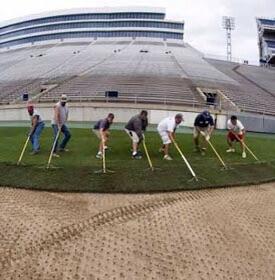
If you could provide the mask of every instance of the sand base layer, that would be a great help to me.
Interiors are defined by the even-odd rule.
[[[149,279],[155,280],[170,279],[228,279],[267,280],[275,279],[275,183],[259,186],[148,195],[67,194],[0,188],[0,280],[13,279],[33,280],[48,279],[67,280],[122,279],[132,280]]]

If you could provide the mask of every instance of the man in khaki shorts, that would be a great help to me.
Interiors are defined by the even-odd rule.
[[[148,112],[144,110],[141,113],[131,118],[127,124],[126,123],[125,130],[127,134],[128,134],[132,141],[132,158],[135,159],[141,159],[142,157],[141,153],[138,150],[139,145],[142,141],[144,137],[144,133],[148,124],[148,118],[147,120]]]
[[[193,139],[194,137],[195,150],[199,152],[203,155],[205,155],[205,153],[207,141],[209,141],[214,129],[214,121],[212,117],[209,112],[210,111],[205,110],[196,117],[194,124]],[[204,140],[201,147],[199,144],[200,138],[201,136],[205,139]]]
[[[162,140],[163,145],[160,151],[164,153],[164,155],[163,159],[166,160],[172,160],[172,159],[169,154],[169,147],[171,143],[175,140],[175,134],[176,130],[183,120],[183,115],[181,114],[176,114],[175,117],[168,117],[162,120],[158,125],[157,129],[160,136]]]
[[[109,130],[110,127],[113,122],[114,118],[114,114],[113,113],[109,113],[107,117],[104,119],[99,120],[94,126],[93,131],[100,141],[98,153],[97,153],[96,157],[100,159],[102,158],[103,150],[103,149],[106,150],[107,148],[107,141],[108,143],[110,133]]]

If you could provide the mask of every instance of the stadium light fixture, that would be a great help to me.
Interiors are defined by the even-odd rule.
[[[235,18],[226,16],[223,16],[222,21],[222,25],[223,27],[226,31],[226,35],[227,43],[226,41],[227,47],[226,45],[227,53],[227,60],[230,61],[232,60],[232,44],[231,37],[232,39],[231,33],[235,28]]]

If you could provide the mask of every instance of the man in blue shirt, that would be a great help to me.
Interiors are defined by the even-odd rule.
[[[196,118],[194,124],[194,129],[193,134],[195,146],[196,151],[201,151],[203,155],[206,149],[206,145],[212,134],[214,129],[214,121],[212,117],[209,112],[209,111],[206,110],[199,114]],[[200,136],[203,136],[205,141],[203,142],[202,147],[199,146],[199,142]]]
[[[93,130],[96,135],[100,141],[99,148],[99,150],[96,156],[96,157],[100,159],[102,158],[103,150],[103,149],[106,150],[107,148],[107,143],[109,139],[110,134],[109,129],[112,124],[114,119],[114,115],[113,113],[109,113],[107,117],[107,118],[99,120],[94,126]]]

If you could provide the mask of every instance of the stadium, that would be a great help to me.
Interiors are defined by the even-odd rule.
[[[2,241],[0,239],[0,279],[274,279],[274,218],[275,144],[275,19],[256,18],[259,54],[259,65],[250,65],[248,61],[228,61],[205,55],[185,40],[185,21],[167,19],[165,8],[135,7],[63,9],[0,22],[0,110],[1,152],[0,197],[3,213],[0,220]],[[51,125],[54,105],[64,97],[68,101],[69,115],[68,126],[71,132],[68,153],[62,153],[59,158],[53,158],[55,144]],[[183,113],[184,121],[171,148],[172,162],[165,162],[159,152],[161,140],[157,132],[157,126],[161,120]],[[130,141],[124,130],[124,126],[132,116],[139,114],[143,110],[148,112],[148,124],[143,142],[141,160],[132,160]],[[196,116],[207,109],[214,119],[215,131],[205,154],[194,152],[192,133]],[[247,157],[242,159],[238,144],[236,153],[228,154],[226,138],[227,122],[233,114],[243,123],[246,132]],[[115,115],[114,123],[111,127],[110,146],[102,160],[95,158],[99,141],[90,131],[94,124],[110,113]],[[41,136],[41,152],[32,156],[29,133],[30,119],[27,109],[31,105],[38,110],[46,124]]]

